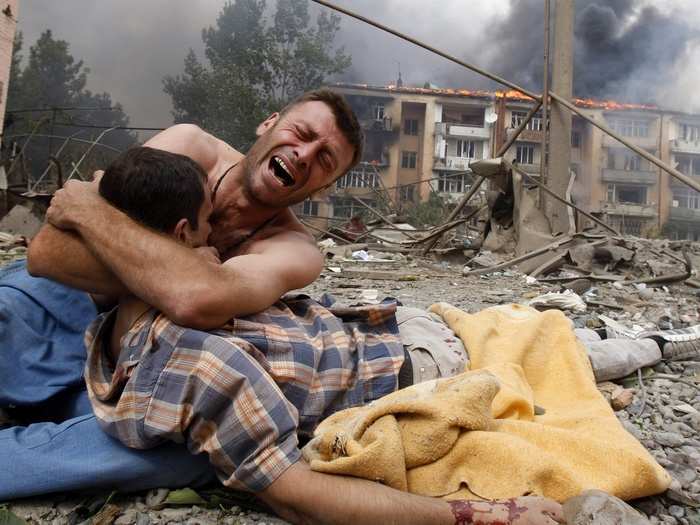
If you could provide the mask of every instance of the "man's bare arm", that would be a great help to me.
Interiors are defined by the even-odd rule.
[[[49,224],[45,224],[29,245],[27,267],[29,273],[34,276],[51,278],[64,284],[90,293],[113,297],[121,296],[128,291],[116,277],[88,248],[84,242],[75,232],[60,230]]]
[[[439,499],[420,496],[396,490],[377,483],[355,478],[312,472],[306,463],[299,461],[291,467],[266,489],[258,495],[283,518],[297,524],[318,523],[343,525],[408,524],[440,525],[467,524],[553,525],[564,522],[559,503],[537,497],[527,497],[501,502],[465,502],[457,507],[460,520],[453,512],[450,503]]]
[[[249,253],[231,259],[222,265],[203,257],[194,250],[178,243],[168,236],[151,230],[137,223],[102,199],[91,184],[74,182],[56,194],[47,214],[49,221],[59,227],[76,230],[91,251],[132,293],[160,310],[177,323],[201,329],[209,329],[219,327],[231,318],[261,311],[275,302],[287,291],[307,285],[319,275],[322,267],[322,257],[308,235],[295,231],[280,233],[252,245]]]
[[[50,278],[64,284],[90,292],[111,295],[118,295],[125,292],[126,288],[116,277],[88,247],[80,237],[69,231],[55,228],[50,225],[45,225],[31,243],[28,255],[28,270],[32,275]],[[151,139],[144,145],[188,156],[200,164],[205,171],[215,168],[221,147],[229,147],[194,125],[182,124],[168,128]]]

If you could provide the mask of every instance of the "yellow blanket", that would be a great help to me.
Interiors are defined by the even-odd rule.
[[[509,498],[531,493],[563,501],[588,489],[600,489],[626,500],[663,492],[670,483],[670,477],[635,438],[625,431],[597,388],[584,350],[575,338],[569,321],[561,312],[553,310],[542,313],[520,305],[499,306],[471,315],[443,303],[432,307],[464,342],[471,359],[471,370],[453,378],[423,383],[391,394],[368,406],[344,410],[324,420],[303,452],[314,471],[363,477],[418,494],[449,498]]]

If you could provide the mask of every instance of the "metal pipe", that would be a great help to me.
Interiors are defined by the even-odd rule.
[[[354,18],[386,32],[410,42],[417,46],[427,50],[459,65],[473,71],[523,94],[535,100],[541,100],[541,96],[530,91],[514,83],[471,64],[467,63],[422,42],[363,16],[336,5],[325,0],[311,0],[314,2]]]
[[[535,104],[516,129],[513,134],[499,150],[495,153],[494,158],[502,157],[509,148],[510,148],[542,105],[542,99],[538,99]],[[472,185],[469,191],[460,201],[452,211],[445,223],[453,222],[468,202],[479,189],[485,180],[485,177],[480,176]],[[438,236],[425,247],[422,254],[425,255],[435,246],[442,236]]]
[[[542,124],[543,128],[542,133],[540,174],[541,180],[545,185],[547,182],[547,151],[548,145],[549,97],[544,96],[542,100]],[[544,23],[544,58],[543,93],[549,93],[549,64],[550,42],[550,24],[551,0],[545,0]],[[539,207],[542,209],[543,203],[542,190],[540,189]]]
[[[676,169],[663,162],[653,155],[633,144],[603,124],[598,122],[587,115],[573,104],[561,97],[555,93],[550,91],[550,97],[569,109],[571,111],[612,137],[636,153],[650,162],[668,173],[675,178],[679,180],[697,191],[700,191],[700,183],[685,175]]]
[[[78,169],[83,161],[92,150],[99,141],[108,133],[119,128],[113,127],[102,132],[92,143],[78,161],[79,162],[75,163],[71,172],[66,179],[66,181],[70,180],[74,174],[78,172]]]

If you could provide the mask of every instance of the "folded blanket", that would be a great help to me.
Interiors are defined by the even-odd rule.
[[[561,312],[553,310],[540,313],[528,307],[513,305],[494,307],[472,315],[442,303],[432,307],[463,341],[470,355],[471,370],[456,377],[423,383],[401,390],[365,406],[341,411],[323,421],[303,451],[313,470],[375,480],[398,489],[435,497],[496,499],[535,494],[563,501],[588,489],[600,489],[626,500],[664,492],[671,478],[635,438],[625,431],[597,389],[586,353],[575,337],[570,322]]]

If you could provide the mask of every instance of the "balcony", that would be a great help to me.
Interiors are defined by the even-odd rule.
[[[651,204],[621,203],[622,202],[602,202],[600,211],[609,215],[617,215],[631,217],[652,218],[657,216],[657,209],[655,205]]]
[[[659,144],[658,145],[659,140],[657,136],[651,133],[646,137],[622,137],[629,142],[641,148],[654,150],[658,148]],[[625,147],[622,143],[615,139],[611,136],[604,134],[602,143],[603,147],[611,147],[616,148]]]
[[[361,126],[364,131],[390,132],[393,130],[392,125],[392,118],[387,116],[380,119],[363,119],[361,122]]]
[[[676,178],[669,175],[670,185],[675,188],[677,187],[680,188],[688,188],[689,186],[683,182],[682,182]],[[693,180],[698,183],[700,183],[700,175],[689,175],[686,173],[684,173],[685,175],[690,177]]]
[[[671,207],[670,210],[670,214],[669,218],[672,220],[688,222],[700,222],[700,209],[687,208],[675,207]]]
[[[469,170],[469,163],[477,159],[472,158],[456,157],[452,156],[448,156],[443,159],[435,159],[434,165],[434,169],[450,170],[467,171]]]
[[[543,132],[538,130],[524,129],[520,134],[516,140],[518,142],[528,142],[541,143],[543,139]],[[515,132],[515,129],[506,129],[507,133],[508,141],[512,137]]]
[[[674,152],[679,153],[700,154],[700,140],[692,141],[680,138],[670,141],[671,149]]]
[[[441,122],[437,122],[435,125],[435,135],[440,136],[463,137],[475,139],[481,139],[488,140],[490,137],[490,130],[487,128],[453,123]]]
[[[602,181],[612,183],[635,184],[655,185],[658,181],[658,173],[654,171],[646,171],[638,170],[634,171],[630,170],[614,169],[604,168],[602,171]]]

